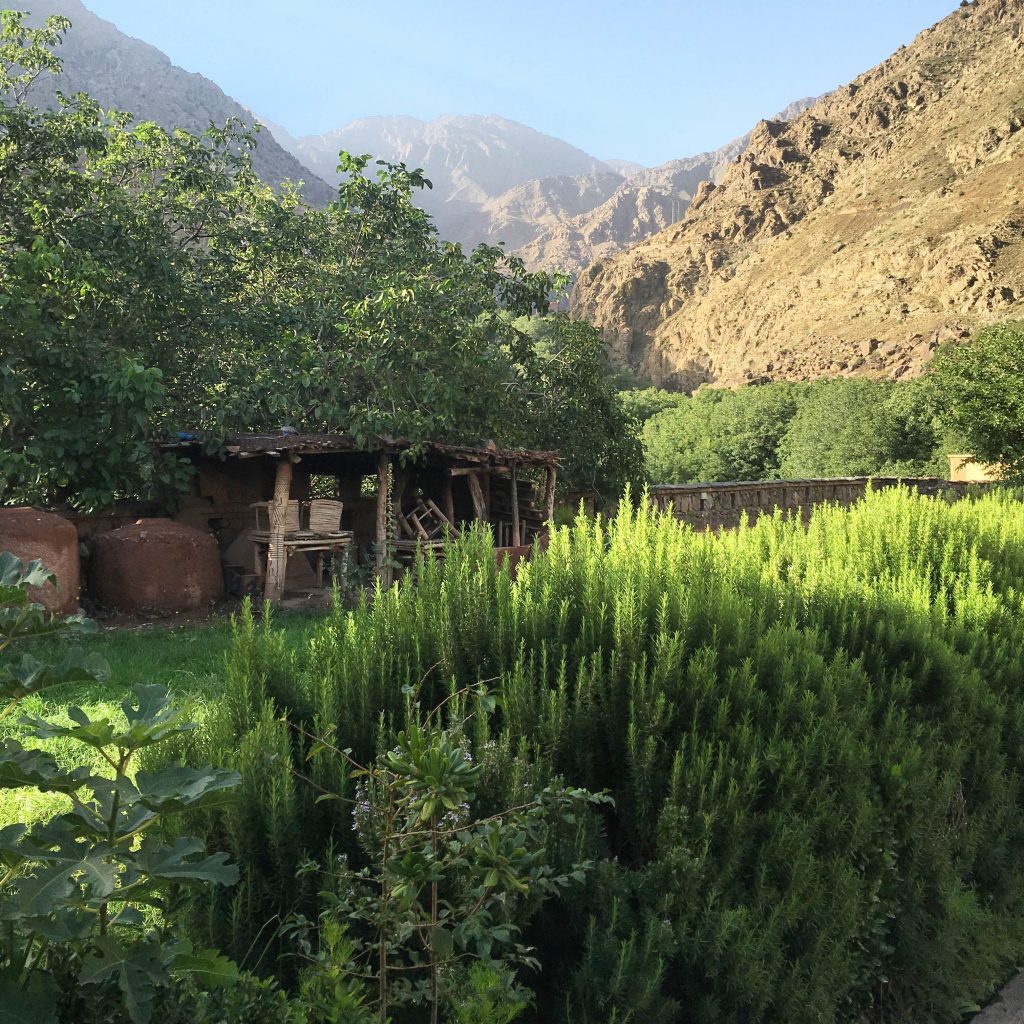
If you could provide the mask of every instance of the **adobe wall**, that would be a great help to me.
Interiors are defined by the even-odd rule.
[[[744,515],[751,524],[762,514],[770,514],[778,509],[806,516],[815,505],[829,503],[845,506],[852,504],[864,496],[869,484],[878,490],[904,484],[926,495],[946,494],[956,497],[962,496],[972,485],[933,478],[860,477],[849,478],[711,483],[655,486],[650,488],[651,498],[660,509],[667,509],[671,503],[676,517],[698,528],[713,529],[738,527]]]

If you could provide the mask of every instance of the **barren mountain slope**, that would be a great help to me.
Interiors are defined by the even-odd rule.
[[[36,87],[35,99],[42,105],[51,99],[56,88],[68,94],[85,91],[105,107],[130,111],[137,119],[155,122],[166,128],[180,127],[199,135],[212,123],[222,126],[232,116],[251,126],[256,122],[251,112],[223,92],[214,82],[173,65],[167,56],[153,46],[120,32],[113,24],[97,17],[78,0],[46,0],[31,21],[41,23],[43,12],[65,14],[73,23],[58,51],[64,70],[57,78],[42,78]],[[281,146],[266,129],[258,135],[258,145],[252,157],[253,169],[266,182],[275,187],[286,179],[306,182],[303,192],[309,202],[321,206],[330,200],[334,191]]]
[[[979,0],[956,11],[884,62],[789,123],[761,122],[742,157],[728,169],[720,185],[702,185],[683,222],[588,270],[578,279],[572,310],[602,327],[615,362],[634,367],[658,383],[690,389],[704,382],[737,383],[759,377],[796,378],[845,372],[897,378],[917,371],[940,339],[1024,310],[1024,0]]]
[[[594,262],[630,247],[682,218],[698,185],[705,180],[720,181],[728,167],[747,148],[750,132],[716,150],[676,160],[651,168],[641,169],[630,175],[606,201],[569,219],[564,217],[552,226],[541,225],[535,237],[517,252],[531,269],[560,269],[576,274]],[[792,104],[776,116],[775,120],[787,120],[798,115],[815,103],[817,99],[807,98]]]

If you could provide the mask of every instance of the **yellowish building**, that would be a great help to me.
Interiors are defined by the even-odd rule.
[[[963,482],[980,483],[997,481],[1000,477],[999,466],[992,464],[975,461],[972,455],[964,453],[948,454],[949,464],[949,480],[955,482]]]

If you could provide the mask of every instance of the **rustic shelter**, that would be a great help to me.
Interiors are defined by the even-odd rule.
[[[322,580],[324,559],[342,557],[368,564],[386,584],[423,547],[442,554],[446,538],[457,537],[467,522],[489,523],[497,548],[518,548],[532,544],[553,514],[558,459],[556,453],[432,443],[416,446],[383,437],[364,444],[340,434],[305,434],[286,430],[273,434],[234,436],[216,453],[207,452],[200,440],[189,435],[161,447],[195,466],[192,493],[185,499],[181,518],[204,520],[218,536],[227,570],[261,587],[268,600],[280,601],[287,587]],[[306,560],[315,555],[315,568]]]

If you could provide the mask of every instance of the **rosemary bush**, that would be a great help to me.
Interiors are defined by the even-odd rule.
[[[243,875],[229,906],[215,893],[207,915],[213,938],[235,956],[288,953],[278,923],[294,912],[316,916],[318,887],[298,867],[343,853],[359,864],[348,804],[316,801],[318,791],[354,796],[341,759],[308,759],[302,735],[326,735],[364,764],[391,747],[409,717],[403,688],[417,687],[426,707],[483,682],[498,696],[498,712],[474,719],[467,738],[482,773],[473,813],[515,804],[553,779],[613,796],[615,804],[584,815],[573,835],[552,840],[546,854],[557,872],[582,855],[598,864],[572,899],[550,901],[518,925],[541,966],[518,977],[535,995],[525,1020],[574,1022],[788,1022],[954,1020],[1000,980],[1023,948],[1022,778],[1024,767],[1023,503],[1008,491],[952,503],[887,489],[848,509],[821,507],[807,526],[779,515],[719,536],[697,533],[647,505],[624,502],[611,522],[583,519],[554,533],[548,549],[512,576],[495,567],[487,536],[471,533],[453,547],[444,565],[426,561],[412,579],[328,620],[299,661],[289,657],[273,627],[241,619],[229,661],[229,690],[192,756],[238,769],[244,798],[233,811],[207,814],[210,845],[230,850]]]

